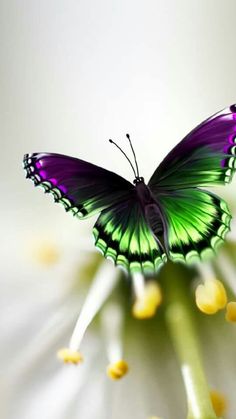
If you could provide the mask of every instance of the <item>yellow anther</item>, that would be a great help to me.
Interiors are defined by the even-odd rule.
[[[226,307],[226,312],[225,317],[228,322],[236,322],[236,302],[229,302]]]
[[[162,300],[162,295],[160,287],[156,282],[152,281],[151,281],[146,285],[145,292],[145,297],[147,301],[151,304],[158,306],[161,304]]]
[[[140,299],[137,299],[134,304],[132,309],[132,313],[135,318],[140,319],[145,319],[150,318],[154,316],[156,312],[156,306],[151,304],[146,304],[146,302]]]
[[[61,348],[57,353],[57,357],[65,363],[68,363],[77,364],[83,361],[83,357],[82,356],[78,351],[72,350],[68,348]]]
[[[198,285],[195,293],[196,299],[196,303],[199,310],[206,314],[215,314],[218,310],[222,309],[226,306],[227,302],[227,297],[225,289],[222,283],[218,280],[213,279],[211,280],[207,280],[204,284]]]
[[[124,360],[120,360],[115,362],[112,364],[108,365],[107,369],[107,373],[108,377],[114,380],[117,380],[121,378],[125,375],[126,375],[129,369],[128,365]]]
[[[213,408],[217,416],[217,417],[221,417],[225,415],[226,413],[228,404],[226,399],[224,395],[223,394],[218,392],[219,391],[212,390],[211,392],[210,390],[211,403],[212,401]]]
[[[55,264],[59,260],[60,256],[60,252],[58,248],[54,243],[47,241],[42,241],[44,242],[35,243],[32,247],[32,253],[35,261],[43,265],[48,266]]]
[[[147,284],[143,293],[143,295],[138,297],[135,302],[132,309],[133,316],[138,319],[144,319],[149,318],[154,316],[158,307],[161,303],[162,299],[162,295],[161,290],[157,283],[156,283],[152,281]]]

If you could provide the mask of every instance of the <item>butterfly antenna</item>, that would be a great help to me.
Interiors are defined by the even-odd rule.
[[[129,140],[130,146],[132,150],[134,157],[136,167],[137,171],[137,175],[139,178],[139,170],[138,166],[135,152],[131,141],[130,136],[129,134],[126,134],[127,139]]]
[[[122,153],[126,158],[131,166],[135,176],[136,179],[137,175],[135,171],[134,167],[131,161],[126,154],[121,148],[118,144],[111,139],[109,139],[109,142],[115,145]]]

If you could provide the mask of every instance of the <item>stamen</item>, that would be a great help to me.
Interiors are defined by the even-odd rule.
[[[119,277],[119,273],[110,263],[105,261],[98,270],[89,291],[79,316],[69,343],[69,348],[59,351],[60,357],[64,362],[69,356],[69,362],[74,362],[70,360],[71,359],[82,357],[78,351],[82,340],[87,329],[87,328],[104,303],[111,293],[117,283]]]
[[[224,395],[223,394],[218,392],[219,391],[212,390],[211,392],[210,390],[211,403],[212,401],[213,408],[217,416],[218,417],[222,417],[226,415],[228,405],[227,401]]]
[[[188,412],[187,417],[190,418],[200,419],[207,418],[216,419],[210,398],[209,390],[204,371],[199,347],[198,334],[195,328],[195,321],[189,300],[189,295],[188,291],[189,283],[189,270],[179,264],[167,266],[165,281],[163,281],[163,286],[165,290],[166,300],[166,309],[165,314],[169,333],[180,363],[187,397]]]
[[[58,351],[57,354],[58,359],[62,360],[65,363],[70,363],[77,364],[83,361],[83,358],[80,352],[71,350],[70,348],[63,348]]]
[[[157,309],[162,301],[162,295],[161,290],[158,284],[153,281],[149,281],[146,285],[143,275],[139,273],[135,273],[132,278],[133,280],[133,285],[136,298],[132,310],[133,316],[138,319],[145,319],[153,317],[155,314]]]
[[[227,303],[227,295],[225,289],[223,285],[219,280],[213,279],[207,279],[204,284],[200,284],[196,289],[195,293],[196,299],[196,304],[200,311],[206,314],[214,314],[225,307]]]
[[[198,285],[195,291],[196,304],[200,311],[206,314],[214,314],[220,310],[224,308],[227,302],[227,297],[225,289],[223,285],[219,280],[215,279],[215,274],[211,264],[210,263],[198,264],[198,269],[200,273],[201,278],[205,283]]]
[[[236,323],[236,302],[229,302],[226,307],[226,312],[225,317],[228,322]]]
[[[118,360],[122,359],[123,352],[122,343],[122,333],[124,317],[124,313],[120,305],[113,302],[107,304],[103,309],[101,313],[101,320],[103,333],[107,348],[107,352],[108,358],[110,363],[116,362]]]
[[[235,268],[232,263],[226,251],[219,254],[217,260],[217,265],[223,269],[220,268],[220,272],[222,273],[222,276],[236,297],[236,289],[235,272]]]
[[[145,281],[144,276],[140,273],[136,273],[132,275],[132,278],[134,291],[136,298],[142,298],[145,288]]]
[[[128,364],[123,359],[122,334],[124,315],[124,313],[119,304],[113,302],[107,304],[102,311],[101,316],[102,327],[107,348],[107,354],[109,362],[107,369],[107,374],[109,378],[115,379],[119,379],[123,377],[128,371]]]
[[[128,365],[124,360],[120,360],[112,364],[110,364],[107,368],[107,373],[108,377],[114,380],[117,380],[123,377],[128,371]]]
[[[199,263],[197,266],[198,271],[202,280],[205,282],[210,279],[215,279],[215,275],[216,277],[214,270],[212,266],[212,264],[206,262],[204,263]]]

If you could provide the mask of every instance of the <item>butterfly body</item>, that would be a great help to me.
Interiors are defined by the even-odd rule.
[[[145,183],[143,179],[142,181],[140,181],[135,184],[135,188],[137,196],[137,199],[139,199],[140,203],[145,210],[145,208],[146,206],[155,202],[153,197],[149,188]]]
[[[224,240],[230,228],[231,215],[226,203],[216,195],[206,190],[207,186],[226,184],[230,182],[236,170],[236,106],[232,105],[209,118],[197,127],[189,134],[171,151],[157,168],[147,184],[139,174],[135,153],[136,170],[128,158],[135,175],[133,184],[116,174],[95,165],[79,159],[54,153],[40,153],[26,154],[23,161],[26,174],[34,183],[53,195],[55,201],[61,203],[67,211],[80,219],[86,218],[98,213],[100,214],[94,226],[93,231],[96,246],[105,256],[130,273],[138,271],[147,274],[153,274],[169,259],[176,262],[193,263],[215,253]]]

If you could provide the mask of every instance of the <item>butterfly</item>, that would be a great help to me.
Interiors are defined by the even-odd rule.
[[[236,105],[234,104],[210,117],[190,132],[182,141],[177,144],[156,169],[148,183],[140,176],[136,156],[129,135],[127,134],[134,158],[134,165],[118,144],[110,140],[128,159],[135,176],[133,183],[112,172],[77,158],[51,153],[40,153],[26,154],[23,161],[26,174],[34,183],[53,195],[55,202],[61,203],[68,212],[81,219],[100,213],[93,229],[95,245],[107,258],[130,273],[141,272],[145,274],[154,274],[168,260],[190,264],[203,260],[214,253],[223,242],[227,233],[230,229],[231,214],[225,201],[216,195],[203,189],[211,185],[229,184],[236,169]]]

